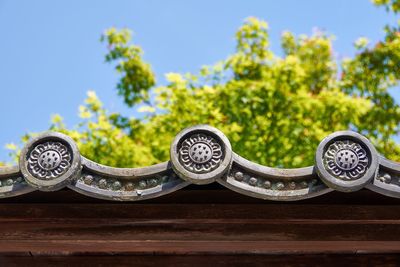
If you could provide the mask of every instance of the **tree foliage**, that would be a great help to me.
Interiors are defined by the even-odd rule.
[[[198,73],[193,74],[167,73],[167,85],[158,85],[149,64],[143,60],[141,48],[132,42],[130,30],[125,29],[119,30],[112,28],[106,31],[101,39],[107,46],[106,62],[114,64],[120,76],[117,89],[125,104],[144,113],[140,119],[107,112],[94,92],[89,92],[85,104],[80,107],[81,123],[73,128],[66,127],[60,116],[54,116],[51,129],[67,133],[77,142],[82,154],[91,159],[104,164],[121,167],[144,166],[169,159],[169,145],[175,135],[183,128],[197,124],[209,124],[222,130],[231,141],[234,151],[247,158],[265,165],[281,167],[297,167],[313,164],[314,153],[320,141],[333,131],[351,129],[362,133],[371,139],[381,153],[394,160],[400,160],[400,145],[392,138],[399,134],[400,106],[389,93],[389,89],[397,86],[400,78],[400,29],[398,25],[385,27],[385,38],[374,45],[369,45],[367,39],[361,38],[355,42],[357,53],[354,57],[339,61],[334,56],[331,37],[319,31],[310,36],[303,35],[297,36],[289,32],[284,32],[280,41],[284,56],[279,56],[270,49],[267,22],[254,18],[248,18],[236,32],[236,49],[234,54],[214,65],[202,67]],[[398,13],[400,5],[398,0],[374,0],[375,5],[383,6],[390,12]]]

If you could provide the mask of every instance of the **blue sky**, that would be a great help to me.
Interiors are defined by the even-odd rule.
[[[63,116],[68,126],[72,126],[79,121],[77,114],[79,105],[85,100],[87,90],[95,90],[108,110],[122,112],[126,115],[134,115],[134,110],[126,108],[116,93],[115,87],[118,77],[112,66],[104,63],[105,46],[98,41],[101,34],[108,27],[130,27],[134,32],[134,41],[145,50],[145,60],[151,63],[160,84],[164,82],[164,74],[170,72],[196,72],[200,66],[211,64],[225,58],[235,50],[234,33],[246,17],[255,16],[269,21],[272,47],[275,52],[280,53],[279,41],[282,31],[289,30],[297,34],[310,34],[315,27],[335,35],[334,47],[339,59],[354,54],[353,41],[359,37],[364,36],[375,42],[383,37],[383,26],[387,23],[395,23],[395,17],[387,14],[383,8],[376,8],[367,0],[305,0],[301,1],[291,0],[241,0],[208,0],[186,1],[182,0],[112,1],[78,1],[70,0],[60,1],[36,1],[0,0],[0,31],[2,35],[0,45],[0,108],[1,118],[0,147],[0,161],[9,161],[8,152],[4,147],[5,143],[18,142],[20,136],[27,132],[33,131],[37,132],[48,129],[51,115],[57,112]]]

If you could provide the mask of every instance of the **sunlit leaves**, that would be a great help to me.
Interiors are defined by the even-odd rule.
[[[369,43],[369,42],[368,38],[364,37],[361,37],[357,39],[354,44],[357,50],[358,48],[358,50],[366,48]]]
[[[106,42],[109,50],[106,56],[106,62],[116,62],[116,70],[122,75],[118,84],[117,83],[118,94],[122,96],[125,102],[128,106],[132,106],[137,103],[149,101],[149,91],[155,84],[155,76],[151,69],[150,65],[144,62],[142,58],[143,53],[140,47],[135,45],[130,44],[131,38],[131,32],[127,29],[118,30],[114,28],[107,29],[101,38],[102,42]]]
[[[378,6],[383,6],[385,7],[387,11],[392,11],[396,13],[398,13],[400,10],[400,1],[398,0],[372,0],[373,3]]]
[[[281,167],[298,167],[313,164],[316,147],[323,138],[334,131],[350,129],[358,131],[370,138],[381,153],[394,160],[400,160],[400,146],[392,139],[400,133],[400,108],[388,91],[399,83],[400,77],[400,32],[396,26],[387,26],[385,39],[375,44],[369,44],[367,39],[361,38],[354,42],[358,52],[353,58],[342,59],[338,68],[332,45],[333,37],[317,31],[310,36],[303,35],[297,36],[289,32],[283,32],[281,42],[284,56],[278,57],[270,48],[267,22],[254,18],[248,18],[236,33],[236,51],[226,59],[211,66],[203,66],[198,74],[166,73],[166,85],[156,85],[154,75],[149,65],[143,61],[141,48],[131,43],[131,32],[125,29],[119,30],[112,28],[105,32],[101,39],[109,46],[105,61],[115,64],[120,77],[117,87],[126,104],[139,109],[145,116],[130,118],[117,113],[108,113],[94,92],[90,91],[84,105],[79,108],[80,124],[73,128],[66,127],[60,116],[54,116],[51,129],[67,133],[77,142],[83,155],[100,163],[122,167],[142,166],[168,160],[170,143],[176,134],[183,128],[197,124],[209,124],[222,130],[231,140],[234,151],[247,158],[265,165]],[[386,5],[389,10],[398,11],[398,1],[375,1],[379,5]],[[17,151],[19,147],[10,147]]]

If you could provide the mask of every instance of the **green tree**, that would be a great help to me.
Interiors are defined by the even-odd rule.
[[[358,53],[353,57],[338,62],[333,56],[332,37],[320,32],[307,36],[296,36],[289,32],[283,32],[281,43],[284,54],[280,57],[272,52],[269,46],[268,26],[266,22],[255,18],[248,18],[236,33],[236,52],[213,66],[203,66],[197,74],[166,73],[168,83],[164,86],[157,85],[155,76],[149,64],[143,61],[141,47],[131,43],[131,32],[126,29],[118,30],[114,28],[105,31],[101,39],[109,49],[105,57],[107,62],[113,64],[120,75],[117,90],[125,104],[144,113],[140,118],[131,118],[107,112],[94,92],[89,92],[85,104],[80,107],[81,123],[73,128],[66,127],[59,115],[54,116],[51,130],[61,131],[71,136],[78,144],[82,154],[95,161],[109,165],[123,167],[143,166],[167,160],[169,156],[169,145],[175,135],[185,127],[206,123],[221,129],[231,140],[234,151],[247,158],[265,165],[283,167],[298,167],[312,164],[316,147],[323,138],[334,131],[349,129],[358,131],[370,138],[382,154],[394,160],[400,160],[400,145],[392,138],[399,134],[400,108],[388,91],[399,83],[400,75],[400,25],[385,26],[386,38],[374,45],[369,45],[367,39],[361,38],[355,42]],[[400,1],[374,0],[375,4],[395,13],[399,11]],[[15,148],[14,157],[19,152]],[[33,134],[27,134],[24,140]]]

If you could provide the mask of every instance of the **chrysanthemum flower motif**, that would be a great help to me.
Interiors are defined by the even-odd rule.
[[[359,144],[355,142],[348,140],[343,141],[337,141],[330,145],[326,151],[324,155],[324,164],[328,172],[329,172],[337,178],[344,180],[355,180],[361,177],[367,170],[369,161],[367,153],[363,147]]]
[[[222,160],[223,156],[223,152],[220,145],[213,137],[200,133],[199,134],[195,134],[185,139],[182,143],[181,147],[179,151],[179,159],[184,168],[191,172],[198,173],[204,173],[209,172],[217,168],[220,164]]]
[[[36,145],[34,149],[30,153],[27,160],[28,164],[27,166],[30,173],[35,177],[39,179],[44,179],[44,180],[56,178],[60,176],[66,172],[71,165],[72,157],[70,152],[65,145],[59,142],[47,141],[47,142]]]

